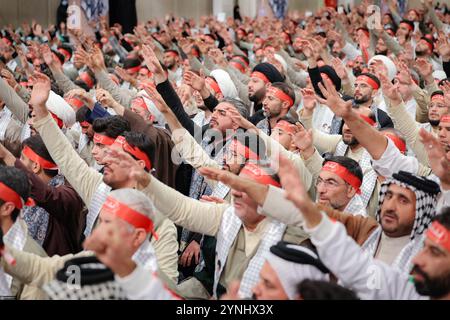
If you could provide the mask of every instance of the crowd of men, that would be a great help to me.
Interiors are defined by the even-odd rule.
[[[97,22],[95,38],[76,30],[68,30],[65,23],[47,28],[35,23],[0,29],[0,299],[273,299],[450,299],[450,9],[427,0],[420,6],[401,13],[393,1],[379,17],[368,1],[344,10],[326,7],[314,12],[290,12],[284,20],[246,17],[219,22],[215,17],[203,17],[198,21],[172,17],[140,23],[132,33],[123,34],[121,25],[109,26],[104,18]]]

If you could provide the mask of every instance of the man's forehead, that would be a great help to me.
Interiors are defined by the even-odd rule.
[[[415,200],[415,193],[410,189],[406,187],[401,186],[394,183],[391,183],[388,188],[388,191],[398,195],[402,195]]]

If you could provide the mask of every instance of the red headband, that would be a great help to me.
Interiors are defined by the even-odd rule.
[[[168,51],[164,53],[167,54],[168,54],[174,57],[174,58],[179,57],[179,54],[173,51]]]
[[[239,56],[235,56],[235,57],[232,58],[235,59],[236,59],[241,61],[244,65],[248,67],[248,63],[247,62],[244,58]]]
[[[230,144],[229,146],[229,150],[233,150],[235,151],[246,159],[249,160],[249,159],[254,160],[260,160],[259,156],[248,147],[244,145],[236,139],[233,139]]]
[[[443,115],[440,120],[440,123],[450,123],[450,115]]]
[[[266,75],[260,72],[256,71],[254,71],[251,75],[251,77],[255,77],[261,79],[265,84],[270,83],[270,81],[266,76]]]
[[[391,140],[400,151],[403,154],[407,153],[406,152],[406,143],[397,136],[389,132],[383,132],[384,136],[385,136]]]
[[[429,227],[427,231],[426,235],[428,239],[443,247],[448,251],[450,252],[450,232],[441,224],[437,221],[434,221]]]
[[[289,107],[292,107],[294,104],[294,102],[292,98],[281,90],[273,86],[271,86],[268,90],[268,92],[274,95],[274,96],[282,101],[285,101],[289,103]]]
[[[336,174],[340,177],[356,190],[358,194],[361,194],[360,185],[361,187],[362,182],[359,178],[352,174],[348,169],[341,165],[337,163],[332,161],[328,161],[322,168],[322,172],[323,171],[331,172]]]
[[[362,81],[370,85],[374,90],[378,90],[379,88],[379,87],[378,83],[371,78],[365,75],[359,75],[356,80]]]
[[[1,199],[5,202],[12,202],[15,206],[19,210],[23,208],[23,202],[20,196],[13,190],[1,182],[0,183],[0,199]]]
[[[110,146],[114,144],[115,140],[114,138],[111,138],[107,136],[96,133],[95,132],[93,140],[94,142],[94,143],[103,145]]]
[[[133,67],[125,69],[128,73],[133,74],[138,73],[140,71],[141,67],[142,66],[135,66],[137,67]]]
[[[376,124],[376,122],[372,119],[369,117],[362,114],[360,114],[360,118],[362,119],[371,126],[374,127]]]
[[[25,146],[23,150],[22,149],[22,154],[24,155],[30,160],[34,162],[39,164],[43,169],[50,170],[58,170],[58,166],[54,163],[45,159],[34,152],[29,146]]]
[[[400,25],[404,25],[408,27],[407,28],[411,31],[415,30],[414,29],[414,27],[409,24],[405,22],[401,22]]]
[[[94,82],[90,75],[86,72],[84,72],[79,75],[80,79],[86,83],[89,88],[92,88],[94,86]]]
[[[136,105],[148,111],[148,108],[143,97],[138,97],[133,100],[133,105]]]
[[[84,121],[80,123],[80,126],[83,128],[89,127],[91,124],[89,122],[85,121]]]
[[[84,104],[80,99],[74,98],[68,98],[67,100],[67,98],[65,99],[67,103],[68,103],[72,106],[78,109],[79,109],[84,106]]]
[[[253,163],[247,163],[243,169],[241,170],[240,175],[245,174],[251,177],[252,180],[254,180],[259,183],[265,185],[271,185],[276,187],[281,188],[281,187],[280,183],[276,181],[261,168],[255,164]]]
[[[145,167],[149,172],[152,168],[151,162],[148,156],[142,151],[139,148],[130,146],[124,137],[122,136],[118,136],[113,145],[119,146],[120,147],[126,152],[130,154],[139,160],[141,160],[145,162]]]
[[[104,203],[102,209],[108,212],[125,221],[136,228],[140,228],[144,229],[147,233],[151,233],[156,240],[158,240],[158,237],[154,229],[154,224],[152,220],[148,217],[139,212],[132,209],[110,196]]]
[[[62,54],[66,57],[67,60],[70,60],[71,56],[70,52],[63,48],[59,48],[61,49],[58,49],[58,52]]]
[[[213,79],[209,77],[208,76],[205,80],[205,81],[215,92],[219,94],[220,93],[222,93],[220,88],[217,82]]]
[[[274,129],[280,129],[287,133],[289,133],[293,135],[295,135],[297,130],[296,131],[296,126],[286,121],[282,120],[277,123]]]
[[[445,102],[444,97],[443,95],[439,94],[435,94],[431,99],[432,102],[437,101],[441,102]]]
[[[59,128],[62,129],[64,125],[63,121],[57,116],[54,113],[50,112],[50,113],[52,117],[56,122]]]
[[[431,52],[433,52],[434,48],[432,44],[427,41],[423,39],[420,40],[423,41],[424,41],[430,49]]]
[[[241,73],[245,73],[246,70],[244,66],[240,63],[235,61],[231,61],[229,64],[240,71]]]

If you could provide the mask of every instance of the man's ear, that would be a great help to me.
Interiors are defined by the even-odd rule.
[[[41,165],[35,162],[33,162],[32,172],[35,174],[39,174],[40,173],[42,169]]]
[[[3,217],[10,216],[15,209],[15,205],[11,202],[5,202],[4,204],[0,206],[0,216]]]
[[[141,168],[145,169],[146,163],[145,165],[145,161],[141,160],[137,160],[137,162]]]
[[[347,196],[349,199],[353,198],[356,194],[356,190],[352,187],[350,187],[352,186],[348,187],[347,192]]]
[[[378,90],[373,90],[371,96],[371,98],[375,98],[378,93]]]
[[[143,244],[147,237],[147,233],[142,229],[137,229],[137,232],[136,237],[134,241],[133,245],[138,248]]]

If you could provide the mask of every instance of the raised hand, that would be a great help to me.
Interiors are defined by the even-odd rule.
[[[238,176],[228,171],[214,168],[207,167],[203,167],[198,169],[200,174],[204,177],[208,179],[220,182],[229,186],[234,190],[242,192],[245,192],[246,183],[247,179]]]
[[[169,107],[164,100],[157,90],[157,89],[152,86],[145,86],[144,89],[147,94],[152,101],[160,112],[162,113],[166,113],[170,111]]]
[[[448,145],[446,149],[443,147],[438,138],[433,135],[422,128],[419,132],[421,142],[424,144],[426,152],[427,152],[430,166],[434,174],[439,177],[441,184],[446,190],[450,190],[450,149]]]
[[[242,116],[236,109],[235,107],[231,106],[226,106],[225,109],[227,113],[231,118],[234,124],[236,124],[239,128],[243,128],[243,129],[256,131],[258,130],[255,125],[254,125],[249,121]]]
[[[304,115],[305,116],[312,115],[317,104],[317,101],[314,90],[310,89],[302,89],[301,91],[303,99]]]
[[[293,140],[294,145],[297,147],[302,154],[305,159],[309,159],[314,153],[315,149],[313,143],[313,129],[307,130],[302,127],[304,126],[298,125],[298,132],[294,135]]]
[[[109,91],[105,90],[100,88],[96,90],[96,98],[103,106],[112,107],[117,103]]]
[[[141,53],[144,59],[144,61],[149,70],[153,73],[156,83],[159,84],[164,82],[167,80],[167,76],[153,50],[150,46],[146,45],[144,45]]]
[[[415,63],[414,66],[414,68],[425,81],[431,80],[433,71],[433,67],[431,63],[427,61],[427,59],[422,58],[418,58]]]
[[[15,89],[18,84],[14,77],[14,75],[9,71],[5,68],[6,69],[2,69],[0,72],[1,77],[6,81],[11,88]]]
[[[91,50],[89,52],[89,58],[87,61],[89,68],[91,68],[94,72],[97,71],[106,70],[106,67],[104,59],[103,53],[99,47],[93,46]]]
[[[379,78],[380,80],[383,93],[384,96],[388,98],[391,102],[392,107],[393,106],[397,106],[402,102],[402,98],[399,92],[399,83],[393,84],[392,83],[385,75],[381,74],[380,74]]]
[[[340,117],[344,119],[352,114],[352,101],[344,101],[339,95],[330,79],[324,79],[325,86],[321,83],[318,84],[320,90],[322,94],[325,99],[318,96],[315,97],[319,102],[328,106],[336,115],[336,116]]]
[[[443,32],[439,32],[438,41],[437,39],[436,46],[436,50],[442,58],[443,61],[446,62],[450,61],[450,45],[448,36]]]
[[[137,82],[135,78],[127,73],[123,68],[117,66],[115,69],[116,74],[124,81],[129,83],[133,85],[133,86],[137,85]]]
[[[205,85],[205,80],[203,77],[199,76],[193,72],[191,71],[189,71],[184,74],[184,82],[193,89],[197,91],[202,92],[203,89],[204,91]]]
[[[29,105],[33,108],[33,112],[35,116],[35,120],[39,120],[46,117],[48,115],[48,111],[46,105],[46,103],[49,97],[51,89],[51,80],[45,75],[41,73],[35,72],[32,77],[33,84],[33,88],[29,102]]]
[[[93,110],[95,103],[94,101],[87,92],[83,89],[76,89],[69,91],[66,95],[66,97],[70,99],[73,98],[77,98],[81,100],[89,109]]]
[[[338,76],[343,80],[344,80],[348,79],[348,74],[346,69],[343,63],[339,58],[336,57],[331,60],[331,62],[332,66],[335,70]]]

